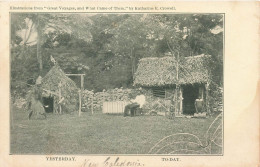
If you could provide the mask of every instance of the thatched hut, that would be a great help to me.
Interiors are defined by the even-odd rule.
[[[177,62],[176,59],[171,56],[164,57],[160,58],[156,57],[144,58],[140,60],[137,70],[134,77],[134,86],[140,86],[151,91],[152,95],[159,98],[163,98],[169,100],[177,101],[179,103],[172,103],[174,104],[178,104],[177,108],[179,113],[184,114],[194,114],[196,110],[194,104],[196,99],[204,100],[204,109],[209,112],[208,101],[209,93],[208,89],[211,82],[212,74],[211,76],[210,66],[212,62],[211,56],[207,55],[199,55],[195,56],[182,58]],[[176,84],[179,87],[176,90]]]
[[[45,106],[45,110],[46,112],[55,113],[65,113],[77,111],[78,107],[78,89],[74,81],[67,77],[66,75],[61,69],[58,65],[54,65],[47,74],[43,77],[41,81],[42,99],[43,105]]]

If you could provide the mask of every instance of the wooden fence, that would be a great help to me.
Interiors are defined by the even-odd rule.
[[[113,102],[103,102],[103,108],[102,112],[108,114],[108,113],[117,114],[124,113],[124,109],[127,104],[129,104],[129,102],[123,101],[115,101]]]

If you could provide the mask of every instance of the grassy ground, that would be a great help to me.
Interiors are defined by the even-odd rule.
[[[164,137],[171,134],[183,132],[191,133],[198,136],[205,143],[205,134],[212,121],[214,120],[214,117],[206,119],[199,119],[177,118],[173,120],[170,120],[162,116],[150,116],[124,117],[121,115],[108,115],[100,113],[95,113],[93,116],[88,113],[82,113],[81,117],[75,114],[62,114],[64,115],[47,114],[47,119],[35,119],[35,117],[31,120],[27,120],[27,112],[13,108],[13,119],[11,129],[11,153],[14,154],[147,154],[150,148],[157,142]]]

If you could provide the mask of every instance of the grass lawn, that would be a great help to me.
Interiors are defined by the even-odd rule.
[[[214,117],[205,119],[185,118],[175,118],[174,120],[170,120],[162,116],[148,116],[124,117],[121,115],[108,115],[100,113],[95,113],[93,116],[88,113],[82,113],[81,117],[75,114],[65,114],[61,115],[51,114],[47,114],[47,120],[36,119],[28,120],[27,116],[27,112],[20,110],[22,109],[13,108],[13,119],[11,129],[11,154],[147,154],[151,147],[161,139],[166,136],[176,133],[191,133],[199,137],[205,143],[205,134],[212,121],[214,120]]]

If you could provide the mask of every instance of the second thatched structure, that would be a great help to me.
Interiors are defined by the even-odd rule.
[[[137,70],[134,77],[134,86],[140,86],[149,91],[150,91],[152,96],[157,98],[171,101],[174,106],[176,112],[180,115],[193,115],[197,111],[194,104],[196,100],[203,101],[203,111],[200,112],[206,112],[210,113],[212,111],[210,101],[214,95],[210,94],[209,87],[214,86],[212,82],[212,75],[211,66],[213,62],[211,55],[199,55],[197,56],[187,57],[181,58],[177,63],[176,59],[171,56],[163,57],[160,58],[156,57],[144,58],[140,60]]]

